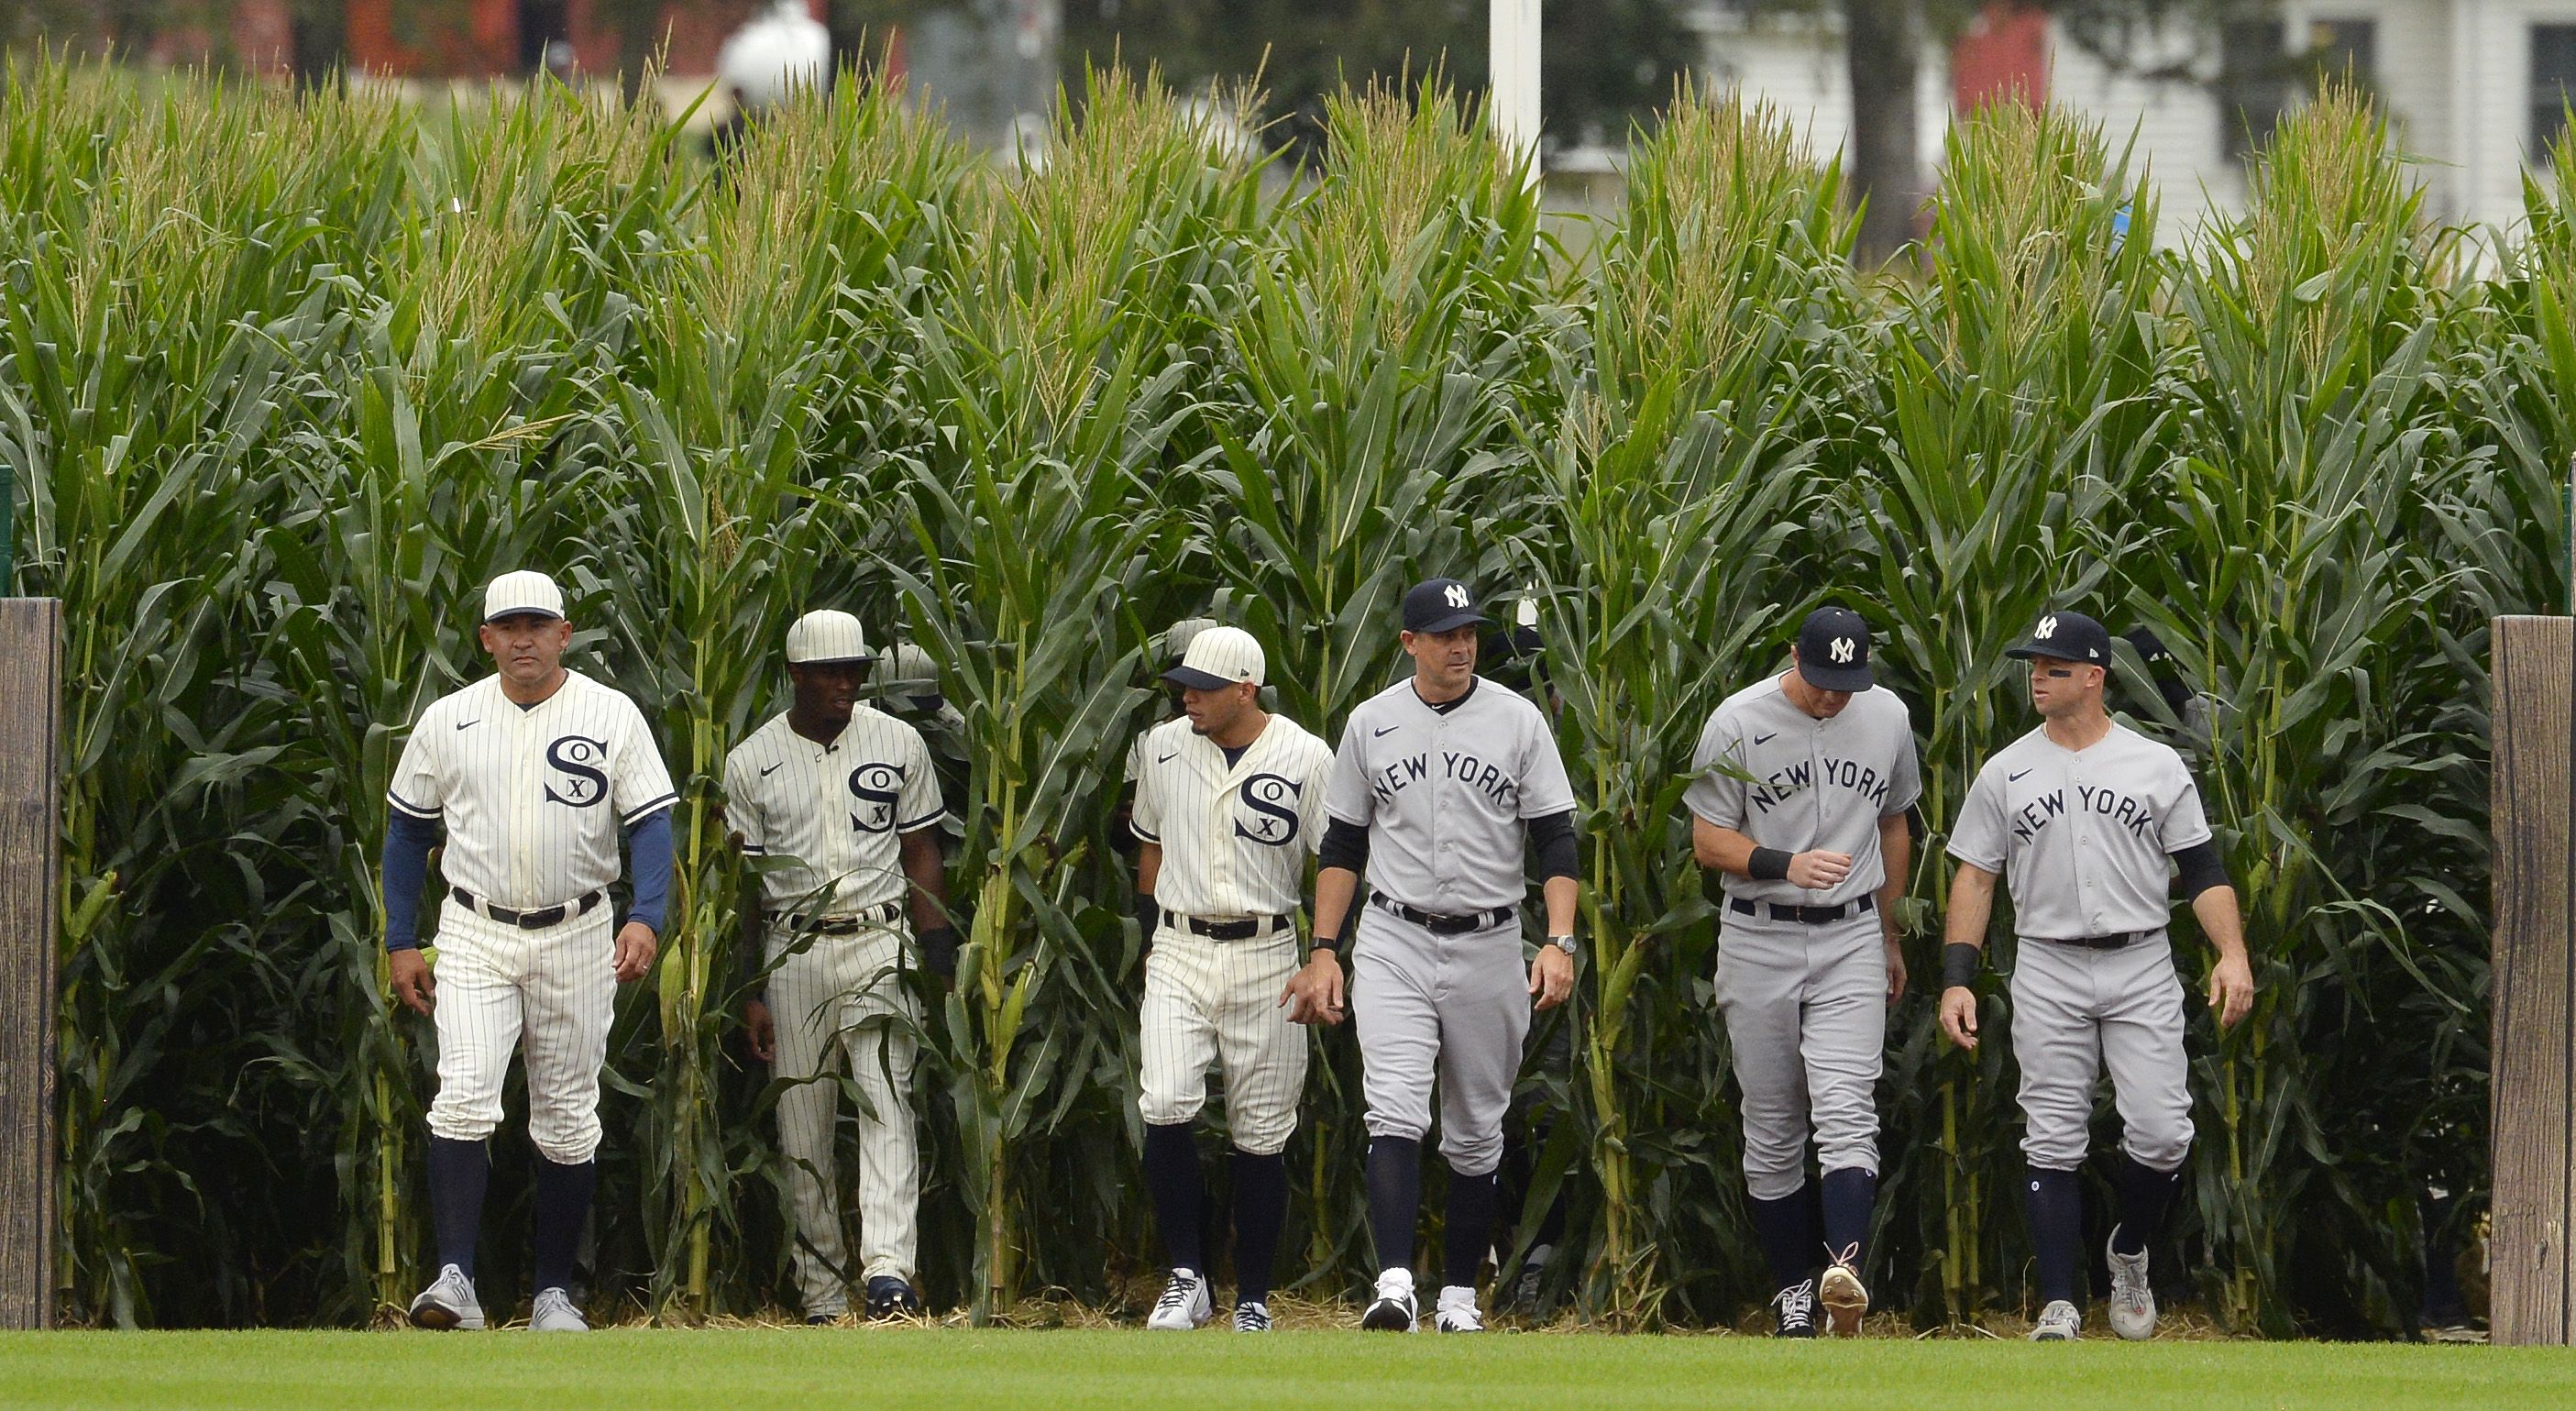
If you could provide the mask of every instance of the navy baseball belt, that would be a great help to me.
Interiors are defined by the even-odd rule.
[[[842,935],[853,934],[867,928],[884,926],[896,920],[901,914],[901,904],[891,902],[849,913],[809,914],[789,914],[781,918],[783,927],[793,932],[826,935]]]
[[[2037,938],[2050,944],[2094,950],[2117,950],[2147,939],[2158,933],[2150,931],[2105,934],[2098,936],[2066,938],[2045,937]]]
[[[1241,941],[1287,929],[1293,925],[1293,915],[1260,915],[1224,920],[1195,917],[1167,910],[1162,913],[1163,923],[1177,930],[1217,941]]]
[[[516,910],[491,903],[459,887],[451,887],[451,895],[457,903],[476,913],[499,923],[525,929],[542,929],[585,914],[603,902],[606,896],[604,890],[594,889],[569,902],[532,910]]]
[[[1396,901],[1384,893],[1373,890],[1370,895],[1371,903],[1400,918],[1438,935],[1464,934],[1498,927],[1514,920],[1517,914],[1513,908],[1505,907],[1459,915],[1446,915],[1422,911]]]
[[[1728,899],[1728,909],[1738,915],[1757,916],[1766,912],[1772,920],[1790,921],[1808,925],[1824,925],[1872,912],[1875,908],[1874,897],[1865,894],[1851,902],[1832,906],[1792,906],[1755,902],[1733,898]]]

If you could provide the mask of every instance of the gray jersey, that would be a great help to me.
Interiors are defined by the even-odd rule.
[[[1367,883],[1397,901],[1423,911],[1451,916],[1516,905],[1526,897],[1526,821],[1571,810],[1576,802],[1552,734],[1537,705],[1480,676],[1465,697],[1444,713],[1422,702],[1409,679],[1359,704],[1349,716],[1330,777],[1325,806],[1332,818],[1371,829]]]
[[[1819,721],[1792,703],[1777,676],[1728,696],[1710,716],[1693,757],[1694,780],[1683,798],[1693,814],[1716,826],[1742,832],[1758,846],[1796,852],[1823,849],[1851,856],[1852,870],[1836,888],[1809,891],[1783,879],[1757,880],[1728,874],[1723,880],[1727,896],[1797,905],[1832,906],[1875,891],[1885,881],[1879,823],[1912,807],[1920,793],[1919,763],[1908,711],[1900,698],[1882,688],[1856,694],[1836,717]]]
[[[2212,838],[2194,780],[2177,752],[2115,722],[2105,737],[2081,752],[2066,750],[2036,728],[1995,755],[1977,774],[1947,848],[1952,858],[2007,877],[2018,936],[2072,939],[2164,928],[2170,916],[2170,855]]]

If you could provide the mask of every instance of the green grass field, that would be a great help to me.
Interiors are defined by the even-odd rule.
[[[688,1332],[628,1328],[578,1337],[337,1333],[60,1333],[0,1335],[0,1404],[13,1408],[397,1408],[642,1411],[660,1407],[887,1407],[1204,1408],[1248,1405],[1478,1411],[1601,1406],[1929,1411],[1933,1408],[2228,1406],[2232,1408],[2565,1407],[2576,1403],[2576,1352],[2488,1347],[2214,1342],[2053,1346],[1967,1341],[1784,1344],[1733,1336],[1631,1337],[1496,1334],[1474,1339],[1372,1337],[1342,1332],[1150,1336],[1141,1332],[792,1329]]]

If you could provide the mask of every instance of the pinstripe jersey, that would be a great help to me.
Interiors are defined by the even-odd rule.
[[[796,864],[764,874],[764,898],[772,907],[817,913],[854,911],[905,900],[909,884],[900,864],[899,836],[937,823],[945,812],[928,747],[917,728],[861,702],[838,738],[824,745],[796,733],[783,712],[736,746],[726,760],[727,818],[750,854],[792,859]],[[815,894],[831,887],[828,903]]]
[[[1164,850],[1154,889],[1155,899],[1168,910],[1208,919],[1292,914],[1301,903],[1306,862],[1320,846],[1324,822],[1323,798],[1333,754],[1325,742],[1276,713],[1231,767],[1221,749],[1182,717],[1141,734],[1134,755],[1140,771],[1131,827],[1138,837]]]
[[[548,699],[526,709],[507,699],[495,674],[439,699],[423,711],[399,759],[387,794],[390,805],[417,818],[446,823],[441,869],[446,881],[489,902],[516,909],[544,908],[608,886],[620,876],[620,830],[675,802],[672,782],[641,712],[626,695],[568,669],[562,685]]]

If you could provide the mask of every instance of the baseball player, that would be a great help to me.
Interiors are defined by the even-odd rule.
[[[654,962],[671,876],[673,786],[640,710],[625,696],[560,664],[572,637],[558,586],[542,572],[503,573],[488,586],[479,637],[497,673],[433,702],[416,722],[391,779],[382,890],[392,987],[405,1004],[436,1019],[439,1088],[429,1112],[429,1186],[441,1274],[408,1308],[414,1325],[440,1330],[486,1326],[472,1278],[489,1167],[487,1139],[501,1119],[503,1083],[513,1049],[524,1052],[536,1171],[533,1330],[585,1331],[570,1295],[576,1249],[596,1188],[599,1083],[617,984],[641,978]],[[416,942],[418,902],[443,828],[442,874],[448,888],[438,927],[440,956],[435,979]],[[621,828],[632,856],[632,912],[612,929],[608,889],[619,878]]]
[[[1194,617],[1177,620],[1168,627],[1163,637],[1164,686],[1168,707],[1156,724],[1165,724],[1185,718],[1181,687],[1172,684],[1168,672],[1182,663],[1188,647],[1200,633],[1216,625],[1211,618]],[[1112,847],[1130,856],[1140,844],[1132,828],[1132,814],[1148,731],[1140,733],[1132,742],[1122,768],[1121,791],[1113,810]],[[1150,889],[1140,889],[1136,892],[1141,943],[1149,949],[1159,920],[1146,906]]]
[[[858,620],[844,612],[820,609],[794,622],[785,641],[793,704],[737,745],[726,760],[727,818],[760,876],[760,891],[745,907],[745,952],[766,958],[767,991],[745,1005],[749,1045],[784,1085],[776,1107],[798,1238],[792,1264],[808,1323],[832,1322],[847,1310],[845,1253],[834,1146],[839,1074],[845,1062],[859,1093],[860,1202],[866,1313],[871,1318],[915,1315],[919,1151],[911,1091],[919,1015],[901,980],[912,941],[925,968],[944,977],[954,972],[959,937],[947,920],[940,826],[944,808],[930,753],[918,729],[858,700],[871,658]]]
[[[2193,1137],[2183,1040],[2184,998],[2166,931],[2173,875],[2218,954],[2206,996],[2222,1027],[2234,1026],[2252,1005],[2253,989],[2237,905],[2191,776],[2177,752],[2111,720],[2103,701],[2112,648],[2105,628],[2082,614],[2057,611],[2007,654],[2030,662],[2030,698],[2043,723],[1989,759],[1972,784],[1947,850],[1959,864],[1948,907],[1940,1020],[1947,1036],[1964,1050],[1977,1046],[1977,976],[1998,874],[2007,874],[2018,946],[2010,990],[2027,1174],[2025,1191],[2042,1311],[2031,1340],[2075,1340],[2082,1320],[2074,1300],[2081,1212],[2076,1172],[2085,1160],[2096,1075],[2107,1065],[2125,1132],[2116,1176],[2119,1218],[2108,1243],[2111,1327],[2121,1338],[2147,1339],[2156,1325],[2147,1261]]]
[[[1169,1282],[1147,1322],[1151,1329],[1192,1330],[1212,1316],[1201,1230],[1202,1189],[1192,1126],[1204,1105],[1211,1062],[1223,1064],[1231,1139],[1238,1286],[1233,1325],[1238,1332],[1270,1331],[1266,1297],[1288,1200],[1283,1148],[1293,1131],[1308,1062],[1308,1040],[1296,1024],[1323,1018],[1305,1010],[1288,1013],[1287,982],[1301,969],[1294,917],[1322,830],[1330,747],[1291,721],[1260,708],[1266,658],[1257,640],[1239,628],[1209,627],[1195,635],[1182,662],[1164,675],[1182,693],[1184,716],[1142,734],[1132,827],[1140,843],[1136,887],[1154,916],[1140,1017],[1145,1173],[1171,1266]]]
[[[1892,692],[1873,689],[1868,625],[1850,609],[1826,606],[1804,619],[1788,671],[1730,695],[1712,714],[1698,742],[1688,792],[1696,860],[1724,877],[1715,997],[1725,1019],[1742,1098],[1743,1160],[1755,1229],[1775,1283],[1776,1336],[1813,1337],[1819,1298],[1835,1336],[1856,1336],[1868,1308],[1863,1249],[1874,1206],[1878,1159],[1874,1089],[1880,1075],[1887,1009],[1902,995],[1906,977],[1894,913],[1911,868],[1909,813],[1921,793],[1917,754],[1907,708]],[[1818,1151],[1820,1200],[1811,1204],[1805,1174],[1811,1132]],[[1811,1219],[1821,1205],[1822,1245]]]
[[[1336,953],[1346,937],[1355,941],[1349,993],[1363,1060],[1370,1221],[1381,1270],[1363,1325],[1374,1330],[1414,1331],[1418,1312],[1412,1265],[1420,1196],[1420,1143],[1431,1124],[1435,1076],[1439,1090],[1442,1154],[1449,1167],[1443,1282],[1434,1316],[1440,1332],[1482,1331],[1474,1282],[1493,1233],[1503,1129],[1533,1012],[1559,1005],[1572,990],[1578,865],[1571,786],[1544,716],[1534,703],[1475,674],[1482,616],[1466,584],[1437,578],[1410,589],[1402,602],[1402,645],[1415,664],[1412,677],[1361,703],[1348,719],[1328,786],[1312,958],[1289,987],[1300,1016],[1339,1021],[1345,983]],[[1536,847],[1550,937],[1524,971],[1519,921],[1526,849]],[[1364,905],[1357,905],[1362,871],[1371,885]]]

